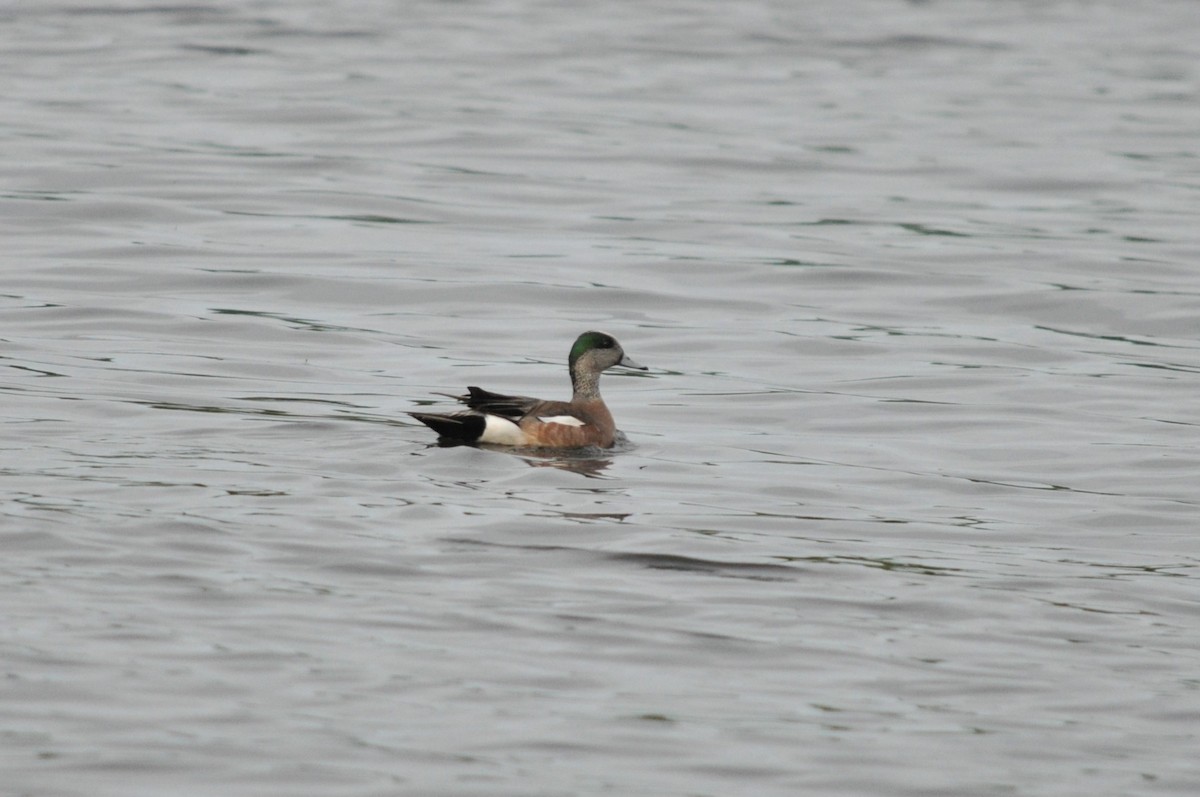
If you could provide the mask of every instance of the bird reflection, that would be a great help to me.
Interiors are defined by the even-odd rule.
[[[598,478],[611,464],[611,458],[598,454],[589,456],[581,453],[571,455],[560,452],[556,452],[552,454],[524,453],[517,455],[532,467],[549,467],[574,472],[589,478]]]
[[[524,461],[531,467],[548,467],[573,472],[589,478],[601,478],[604,471],[611,466],[614,449],[603,450],[596,447],[573,449],[516,448],[508,446],[492,446],[449,439],[441,439],[429,445],[444,448],[464,446],[513,454]],[[618,432],[618,451],[628,447],[626,439]]]

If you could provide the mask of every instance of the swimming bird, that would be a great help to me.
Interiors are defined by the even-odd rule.
[[[649,369],[631,360],[612,336],[602,332],[588,331],[578,337],[571,348],[568,363],[573,392],[570,401],[551,401],[522,396],[502,395],[469,385],[467,395],[449,396],[467,405],[469,410],[446,414],[412,412],[408,414],[432,429],[443,439],[465,442],[525,447],[563,448],[612,447],[616,430],[613,418],[599,393],[598,384],[600,373],[614,366],[643,370]]]

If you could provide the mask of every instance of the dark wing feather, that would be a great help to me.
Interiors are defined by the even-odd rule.
[[[522,396],[514,396],[495,393],[473,386],[468,386],[468,395],[455,397],[460,401],[468,405],[471,409],[481,412],[490,413],[516,420],[521,418],[528,414],[532,408],[542,403],[539,399]]]

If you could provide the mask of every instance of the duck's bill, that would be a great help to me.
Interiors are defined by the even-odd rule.
[[[620,366],[640,370],[648,370],[648,368],[636,362],[626,355],[622,357],[618,364]]]

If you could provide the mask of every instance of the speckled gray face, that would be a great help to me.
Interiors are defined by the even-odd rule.
[[[620,346],[613,337],[605,333],[594,331],[588,331],[578,337],[572,347],[569,357],[569,366],[573,368],[578,359],[588,352],[594,350],[614,349],[620,352]],[[618,359],[613,364],[617,363]]]

